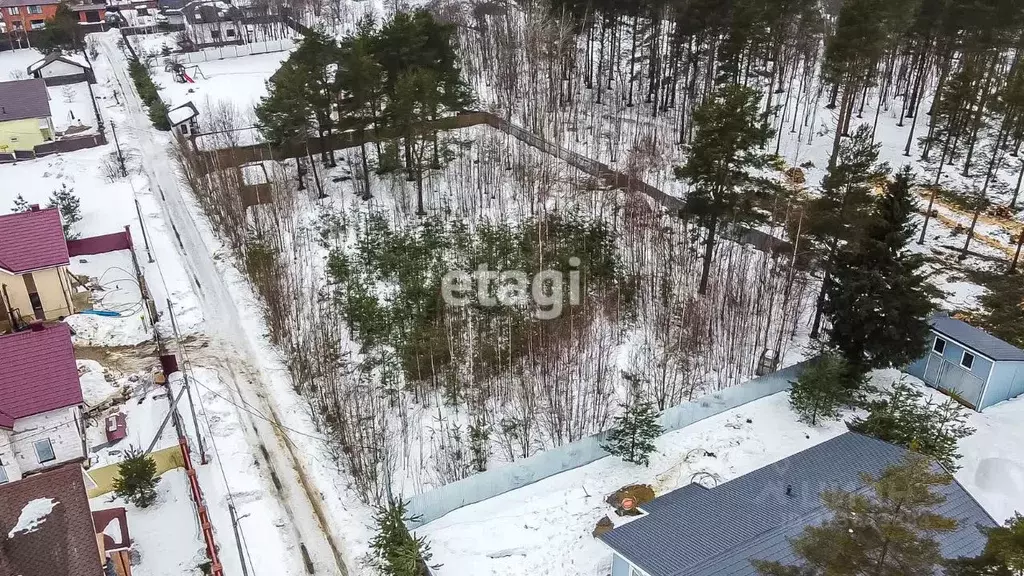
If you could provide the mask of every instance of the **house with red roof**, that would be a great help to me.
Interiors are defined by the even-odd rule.
[[[75,313],[73,301],[72,277],[68,271],[69,255],[58,208],[42,208],[33,204],[28,211],[0,216],[0,333],[24,329],[32,320],[58,320]]]
[[[131,544],[123,508],[91,511],[81,466],[78,462],[66,464],[14,483],[0,485],[0,576],[106,576],[113,573],[119,576],[131,576],[130,566],[124,563]]]
[[[0,484],[20,480],[23,476],[86,458],[85,424],[83,418],[83,397],[69,327],[62,323],[48,326],[36,322],[29,330],[0,337]]]

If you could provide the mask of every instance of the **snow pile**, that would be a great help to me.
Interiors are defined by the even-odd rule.
[[[84,402],[90,407],[99,405],[118,393],[118,388],[106,380],[103,367],[97,362],[93,360],[78,360],[77,363]]]
[[[29,502],[23,507],[16,525],[8,534],[8,538],[14,538],[16,534],[23,533],[27,534],[37,530],[51,512],[58,501],[52,498],[39,498]]]
[[[75,314],[64,319],[70,325],[75,334],[73,341],[77,345],[100,346],[133,346],[151,340],[151,333],[142,315],[136,315],[117,317],[107,317],[88,314]]]

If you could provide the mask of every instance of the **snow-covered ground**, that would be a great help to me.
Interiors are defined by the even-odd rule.
[[[207,105],[226,101],[232,103],[243,120],[249,119],[253,107],[266,92],[266,82],[288,56],[289,52],[275,52],[185,65],[187,72],[194,82],[179,83],[174,80],[172,73],[165,70],[162,64],[153,65],[153,79],[159,87],[162,98],[170,109],[190,101],[202,112]],[[205,122],[201,116],[200,123]]]
[[[34,48],[25,48],[21,49],[0,51],[0,82],[3,82],[28,78],[27,68],[32,64],[43,58],[42,54]]]
[[[706,486],[730,480],[847,431],[841,420],[814,427],[799,423],[789,405],[787,391],[748,404],[658,438],[650,467],[644,468],[610,457],[451,513],[416,530],[430,541],[437,576],[510,576],[548,574],[567,576],[603,576],[611,571],[611,551],[591,534],[598,521],[606,515],[615,522],[620,520],[604,499],[620,487],[636,483],[651,484],[658,496],[698,479]],[[978,432],[960,442],[961,468],[955,476],[995,520],[1002,522],[1024,507],[1024,430],[1019,426],[1024,414],[1024,397],[991,407],[984,413],[973,413],[969,422]],[[877,383],[890,382],[901,375],[896,371],[885,371],[874,374]],[[940,394],[908,376],[929,394]]]
[[[163,474],[156,486],[158,495],[155,503],[146,508],[140,508],[111,495],[104,495],[90,500],[90,507],[95,510],[119,506],[126,508],[129,531],[131,535],[133,552],[138,554],[139,563],[133,567],[133,573],[142,576],[199,576],[203,574],[200,566],[205,560],[205,552],[199,525],[189,494],[188,482],[184,470],[174,469]]]
[[[50,100],[51,115],[55,130],[59,133],[84,134],[95,133],[97,129],[97,124],[88,83],[82,82],[60,86],[47,87]]]

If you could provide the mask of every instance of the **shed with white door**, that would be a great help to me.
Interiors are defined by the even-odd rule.
[[[931,332],[926,355],[906,368],[906,372],[921,379],[930,386],[954,395],[966,404],[979,411],[1002,401],[1024,394],[1024,351],[963,321],[944,315],[936,315],[931,320]]]

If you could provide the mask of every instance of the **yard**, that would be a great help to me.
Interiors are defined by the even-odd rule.
[[[648,469],[610,457],[453,512],[416,530],[430,542],[437,576],[511,576],[539,574],[557,574],[567,576],[602,576],[610,572],[611,550],[590,535],[598,520],[607,515],[614,521],[621,521],[604,499],[621,486],[637,483],[650,483],[658,495],[698,480],[707,487],[737,477],[847,431],[844,423],[836,421],[815,428],[798,422],[788,403],[787,391],[754,402],[660,437]],[[961,469],[954,476],[997,522],[1011,517],[1024,501],[1024,433],[1018,424],[1024,416],[1024,397],[972,414],[969,424],[978,430],[959,444]],[[897,371],[881,371],[874,374],[874,382],[883,384],[901,376]],[[940,394],[924,386],[925,394]]]

